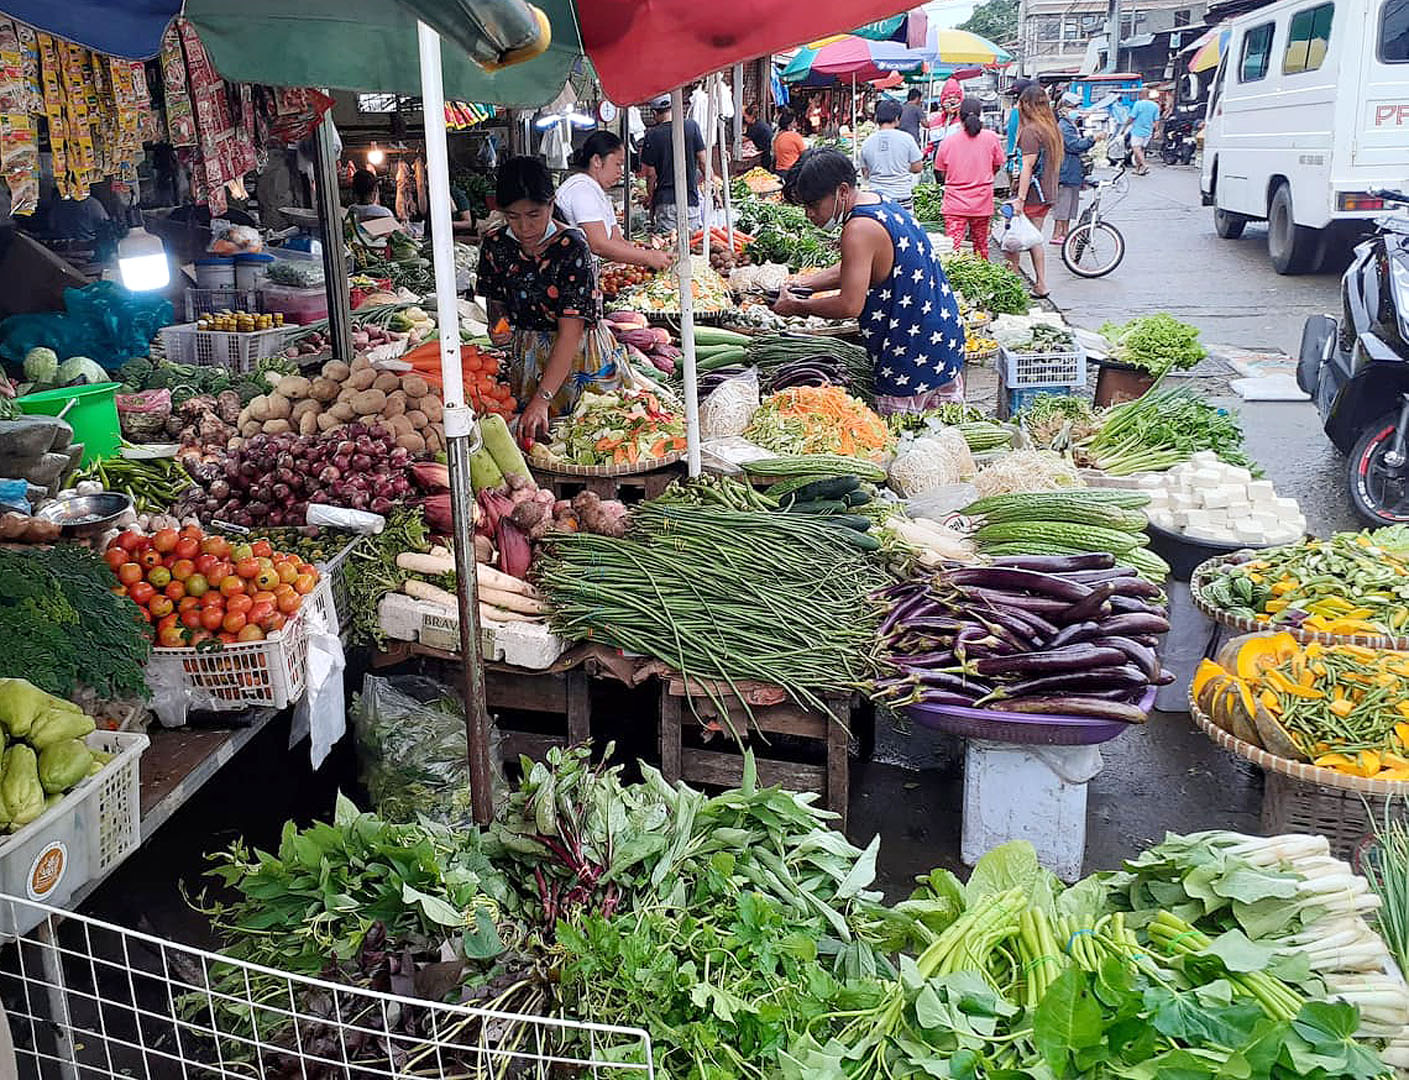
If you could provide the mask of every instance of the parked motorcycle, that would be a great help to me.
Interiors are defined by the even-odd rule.
[[[1373,191],[1390,213],[1376,220],[1377,233],[1355,247],[1354,259],[1342,278],[1342,318],[1312,315],[1304,325],[1297,372],[1297,384],[1314,399],[1328,437],[1348,458],[1348,485],[1354,509],[1365,521],[1378,525],[1409,522],[1409,195],[1391,191]]]
[[[1166,165],[1180,164],[1187,165],[1192,162],[1196,147],[1196,124],[1194,118],[1187,116],[1174,116],[1165,123],[1161,148],[1161,158]]]

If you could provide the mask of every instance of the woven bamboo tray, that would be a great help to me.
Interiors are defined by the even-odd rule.
[[[538,460],[530,462],[531,469],[555,475],[593,477],[611,477],[633,475],[651,472],[679,461],[683,455],[681,451],[673,451],[663,457],[616,465],[586,466],[569,463],[549,463]]]
[[[1345,859],[1354,855],[1371,833],[1373,820],[1383,820],[1387,806],[1409,794],[1409,782],[1377,780],[1352,776],[1306,762],[1293,761],[1268,752],[1239,739],[1218,726],[1191,700],[1189,709],[1197,725],[1217,746],[1262,768],[1266,775],[1260,826],[1266,834],[1304,833],[1326,835],[1334,854]]]
[[[990,361],[996,357],[1000,351],[998,346],[987,350],[975,351],[966,351],[964,360],[968,363],[982,363]]]
[[[1190,579],[1190,592],[1195,607],[1219,625],[1239,633],[1247,633],[1268,631],[1285,632],[1301,643],[1317,642],[1328,645],[1354,645],[1363,647],[1404,651],[1409,649],[1409,637],[1368,634],[1339,635],[1285,624],[1275,624],[1232,614],[1207,602],[1202,595],[1203,587],[1222,564],[1245,561],[1243,551],[1210,559],[1196,567]]]
[[[859,326],[854,322],[835,327],[817,328],[793,327],[763,327],[731,324],[727,320],[722,323],[723,328],[747,336],[754,337],[777,333],[782,333],[841,338],[859,335]]]

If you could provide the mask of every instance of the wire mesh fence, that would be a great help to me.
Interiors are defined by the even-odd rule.
[[[0,1037],[0,1077],[88,1080],[107,1078],[283,1080],[567,1080],[654,1080],[650,1040],[643,1030],[444,1003],[389,991],[354,987],[273,970],[2,894],[0,908],[12,916],[40,913],[43,918],[28,936],[6,938],[0,949],[0,996],[13,1046],[13,1061]]]

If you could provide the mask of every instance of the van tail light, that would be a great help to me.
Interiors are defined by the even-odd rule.
[[[1371,196],[1365,193],[1347,192],[1340,192],[1338,196],[1338,208],[1343,211],[1378,211],[1384,209],[1384,201],[1380,198]]]

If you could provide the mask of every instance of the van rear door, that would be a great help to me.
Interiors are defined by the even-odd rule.
[[[1359,72],[1358,114],[1350,162],[1356,166],[1403,169],[1409,180],[1409,0],[1371,0],[1364,26],[1365,42]]]

